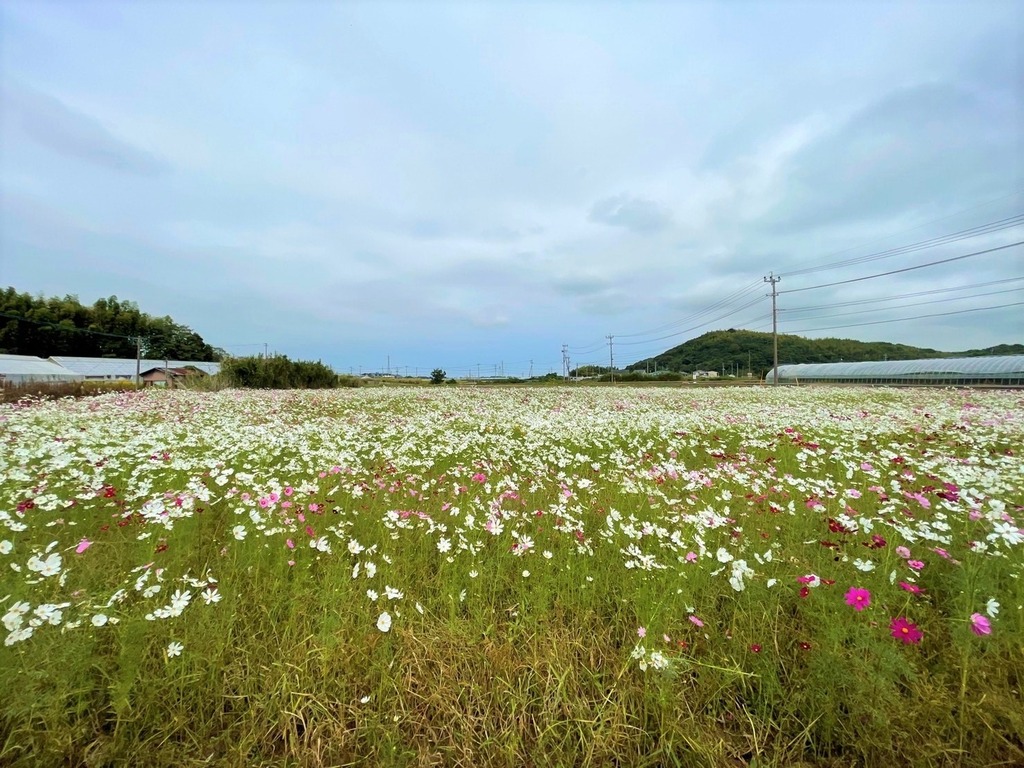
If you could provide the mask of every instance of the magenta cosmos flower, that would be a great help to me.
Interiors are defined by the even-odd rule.
[[[858,612],[863,610],[869,606],[871,601],[871,596],[869,590],[863,588],[853,587],[845,594],[845,599],[846,603],[854,608]]]
[[[905,644],[919,644],[923,636],[923,632],[919,629],[917,625],[909,621],[904,617],[898,617],[891,620],[890,627],[892,637],[902,641]]]
[[[975,613],[970,616],[971,631],[978,636],[989,635],[992,631],[989,619],[980,613]]]

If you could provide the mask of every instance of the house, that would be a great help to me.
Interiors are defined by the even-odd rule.
[[[85,377],[65,368],[58,364],[42,358],[31,356],[4,354],[0,354],[0,385],[15,385],[31,383],[58,383],[82,381]]]
[[[187,379],[194,377],[204,377],[208,375],[205,371],[191,366],[170,368],[166,367],[154,367],[142,372],[140,376],[143,386],[153,386],[173,388],[183,386]]]

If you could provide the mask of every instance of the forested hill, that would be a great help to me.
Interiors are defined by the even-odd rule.
[[[0,293],[0,353],[49,357],[53,355],[132,358],[136,356],[136,337],[142,337],[142,356],[153,359],[165,358],[194,361],[212,361],[220,359],[223,353],[206,343],[200,335],[169,317],[156,318],[142,312],[134,302],[120,300],[115,296],[99,299],[91,306],[85,306],[74,296],[47,298],[18,292],[11,286]]]
[[[772,334],[732,329],[710,332],[653,357],[633,363],[626,369],[635,371],[654,370],[667,370],[691,372],[695,370],[736,371],[744,375],[750,370],[757,376],[772,368]],[[865,342],[838,338],[810,339],[794,335],[779,334],[778,341],[780,364],[832,362],[847,362],[997,355],[1024,354],[1024,344],[1006,344],[984,349],[950,352],[883,342]]]

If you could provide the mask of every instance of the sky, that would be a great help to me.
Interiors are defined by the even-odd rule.
[[[565,344],[573,364],[630,364],[715,329],[772,330],[769,275],[778,276],[779,332],[912,344],[948,351],[1024,342],[1024,245],[1024,169],[1024,4],[1010,0],[965,2],[414,2],[89,2],[0,2],[0,285],[47,296],[76,295],[85,304],[115,294],[154,316],[168,315],[234,355],[272,351],[331,364],[337,371],[420,373],[440,366],[453,376],[559,372]]]

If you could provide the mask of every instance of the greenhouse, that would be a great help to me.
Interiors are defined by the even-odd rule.
[[[0,354],[0,385],[16,385],[41,382],[48,383],[71,382],[84,380],[84,376],[75,373],[51,361],[32,356]]]
[[[799,364],[777,366],[779,383],[792,384],[825,383],[875,385],[1004,386],[1024,386],[1024,355],[944,358],[912,360]],[[773,382],[773,373],[769,372],[766,381]]]

